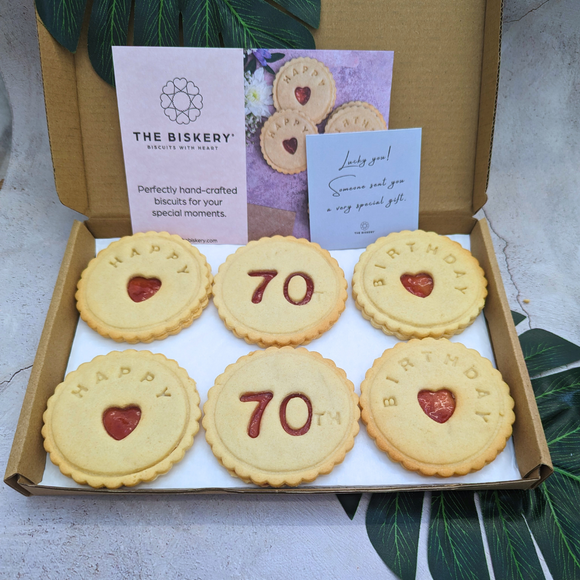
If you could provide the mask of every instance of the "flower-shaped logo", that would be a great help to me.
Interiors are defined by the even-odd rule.
[[[165,115],[171,120],[181,125],[186,125],[196,120],[201,114],[201,110],[203,107],[203,98],[197,86],[191,81],[189,81],[185,78],[175,78],[166,83],[162,90],[160,97],[160,103]]]

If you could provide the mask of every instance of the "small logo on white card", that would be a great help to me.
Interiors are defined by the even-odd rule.
[[[160,97],[160,103],[165,115],[172,121],[182,125],[186,125],[196,120],[201,114],[201,110],[203,107],[203,98],[198,87],[191,81],[185,78],[175,78],[166,83],[162,90]]]
[[[365,221],[362,221],[360,225],[360,229],[364,231],[368,230],[369,226],[369,223]]]

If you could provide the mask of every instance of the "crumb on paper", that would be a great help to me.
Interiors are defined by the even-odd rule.
[[[530,303],[530,299],[526,299],[528,298],[524,299],[523,301],[525,304],[529,304]]]

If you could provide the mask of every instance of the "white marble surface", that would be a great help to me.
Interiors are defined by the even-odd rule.
[[[0,578],[290,578],[393,578],[369,542],[364,523],[369,496],[364,496],[354,521],[350,521],[334,496],[255,497],[221,496],[124,498],[25,498],[2,484],[0,490]],[[518,328],[543,327],[580,345],[580,233],[579,153],[580,85],[580,14],[576,0],[506,0],[497,120],[487,204],[484,210],[494,233],[494,241],[511,307],[529,316]],[[46,127],[32,2],[0,0],[0,70],[9,93],[13,116],[13,146],[4,186],[0,191],[0,280],[3,290],[0,303],[0,465],[4,471],[36,349],[72,220],[79,216],[61,205],[55,192]],[[422,567],[417,577],[429,577]]]

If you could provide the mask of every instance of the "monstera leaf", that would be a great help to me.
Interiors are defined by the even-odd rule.
[[[477,493],[461,492],[425,493],[431,506],[428,542],[428,564],[432,577],[438,580],[474,578],[478,580],[491,577],[483,548],[487,544],[495,578],[506,580],[533,580],[545,578],[535,542],[553,578],[572,580],[580,577],[580,434],[580,367],[535,378],[532,383],[554,467],[554,474],[534,491],[497,490]],[[367,531],[372,545],[388,567],[402,580],[414,579],[416,574],[419,532],[424,494],[398,493],[394,494],[374,494],[369,503],[366,516]],[[531,377],[580,359],[580,347],[546,331],[535,329],[520,335],[522,347]],[[478,503],[482,515],[477,514]],[[485,531],[482,535],[481,522]]]
[[[88,38],[89,57],[95,70],[103,79],[113,85],[114,80],[111,46],[127,44],[131,10],[134,3],[134,44],[140,46],[179,46],[181,16],[183,41],[185,46],[216,47],[223,46],[245,48],[296,48],[309,49],[315,47],[312,35],[303,22],[314,28],[318,28],[320,17],[320,0],[276,0],[277,4],[283,8],[283,12],[264,0],[93,0],[90,16]],[[88,0],[35,0],[38,14],[51,35],[63,46],[72,52],[76,51],[87,6]]]

